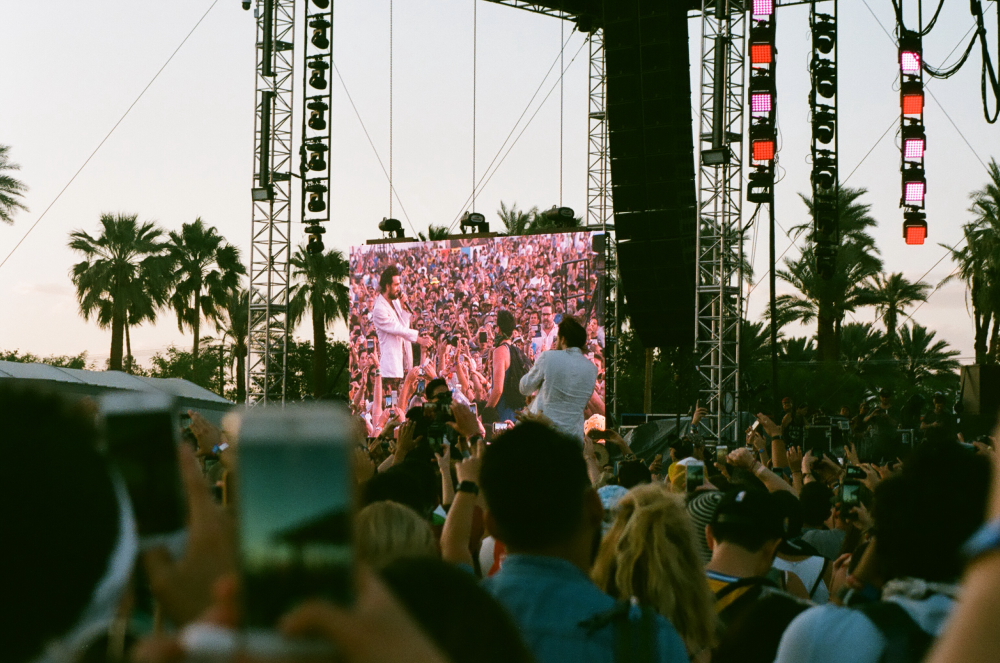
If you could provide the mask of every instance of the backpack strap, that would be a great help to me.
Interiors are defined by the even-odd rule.
[[[820,584],[823,580],[830,563],[829,560],[824,559],[824,562],[817,578],[809,592],[809,598],[812,599]]]
[[[775,583],[768,578],[761,576],[755,576],[753,577],[743,578],[735,582],[730,583],[716,592],[715,593],[715,598],[717,602],[721,600],[733,592],[740,589],[757,586],[763,586],[776,587]]]
[[[893,601],[880,601],[862,605],[858,608],[879,630],[887,641],[887,644],[879,663],[919,663],[925,656],[934,640],[933,636],[922,630],[903,607]]]

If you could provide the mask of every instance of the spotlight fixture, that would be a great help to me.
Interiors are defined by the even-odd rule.
[[[751,27],[750,33],[751,55],[751,65],[771,65],[774,61],[774,24],[770,21],[753,21]]]
[[[814,201],[813,212],[817,234],[826,240],[832,241],[837,231],[838,225],[836,215],[837,211],[835,202],[832,196],[826,195]]]
[[[774,91],[773,82],[769,71],[764,69],[754,68],[750,81],[751,112],[755,116],[770,114],[774,109]]]
[[[922,42],[919,35],[911,31],[906,31],[899,37],[899,59],[901,71],[904,75],[918,76],[921,75],[922,65]]]
[[[326,170],[327,166],[323,153],[329,149],[324,143],[308,143],[305,147],[311,154],[307,165],[309,169],[317,171]]]
[[[770,43],[751,43],[751,65],[771,64],[774,60],[773,45]]]
[[[836,182],[836,162],[832,157],[832,153],[828,152],[822,156],[818,156],[814,162],[813,169],[811,177],[816,186],[822,189],[834,189]]]
[[[309,26],[314,29],[311,42],[317,49],[325,50],[329,48],[330,42],[326,31],[331,27],[331,23],[327,20],[323,18],[318,18],[309,22]]]
[[[244,0],[242,3],[242,8],[245,10],[249,10],[251,7],[251,2],[248,0]]]
[[[329,108],[328,104],[320,100],[313,100],[307,104],[307,109],[311,111],[310,118],[308,121],[308,127],[316,131],[324,131],[327,127],[327,123],[325,119],[324,114]]]
[[[776,140],[772,124],[768,121],[758,121],[752,125],[750,131],[752,161],[772,161],[776,153]]]
[[[836,70],[830,60],[819,58],[815,58],[813,66],[813,72],[816,83],[816,91],[823,97],[828,99],[833,97],[836,93]]]
[[[475,233],[489,233],[489,227],[484,215],[476,212],[471,212],[467,211],[462,217],[460,221],[460,231],[464,234],[470,230]]]
[[[771,16],[774,12],[774,0],[753,0],[753,8],[752,13],[756,16]]]
[[[818,242],[815,251],[817,272],[823,280],[829,280],[834,275],[836,268],[837,246],[831,242]]]
[[[311,196],[307,207],[309,212],[317,213],[325,211],[327,206],[323,196],[328,190],[327,186],[319,182],[313,182],[305,187],[305,191]]]
[[[404,238],[404,233],[401,222],[399,220],[390,218],[384,218],[378,225],[379,230],[387,234],[391,237],[400,238]]]
[[[904,81],[901,85],[901,99],[902,113],[905,115],[921,115],[923,111],[924,101],[924,96],[922,83],[918,81]]]
[[[773,181],[773,176],[769,168],[757,168],[749,172],[748,180],[747,201],[753,203],[769,203],[771,200]]]
[[[731,150],[727,147],[713,149],[707,149],[702,151],[702,164],[708,166],[715,166],[727,164],[731,162],[732,155]]]
[[[571,219],[574,217],[575,213],[573,209],[566,207],[559,207],[553,204],[553,207],[543,213],[546,218],[555,221],[562,219]]]
[[[812,30],[813,44],[813,48],[817,51],[825,55],[830,53],[834,48],[836,41],[836,24],[832,16],[825,14],[816,14],[816,21]]]
[[[926,146],[926,139],[923,125],[915,123],[909,123],[904,125],[902,129],[903,149],[903,156],[905,161],[918,161],[924,158]]]
[[[926,215],[922,212],[916,210],[904,211],[903,236],[906,244],[911,245],[923,245],[928,233],[928,228],[926,220]]]
[[[330,4],[330,0],[313,0],[313,2],[318,8],[323,9],[328,8]]]
[[[313,70],[309,80],[310,87],[322,90],[327,88],[327,82],[325,73],[329,66],[327,62],[320,60],[313,60],[306,65]]]
[[[908,206],[923,207],[926,193],[926,181],[923,168],[912,167],[904,169],[903,174],[903,205]]]
[[[320,236],[317,234],[310,234],[308,240],[306,250],[309,255],[319,255],[324,251],[325,247]]]
[[[813,114],[812,125],[813,134],[820,143],[828,144],[833,140],[835,132],[836,119],[831,106],[817,105]]]

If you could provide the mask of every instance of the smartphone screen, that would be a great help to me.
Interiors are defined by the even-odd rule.
[[[469,408],[470,410],[474,415],[478,416],[478,407],[477,403],[470,403]]]
[[[859,494],[860,484],[846,483],[842,487],[842,493],[841,500],[844,505],[848,507],[856,506],[860,504]]]
[[[352,444],[346,431],[352,430],[349,417],[339,406],[317,405],[248,411],[241,424],[239,453],[240,471],[238,484],[239,500],[240,552],[244,583],[246,624],[251,627],[274,628],[281,616],[308,597],[321,597],[344,605],[353,599],[353,550],[351,539],[352,495],[354,483],[351,467]]]
[[[508,424],[505,422],[495,422],[493,425],[493,432],[496,433],[506,431],[508,428]]]
[[[479,334],[479,344],[481,345],[485,345],[488,341],[488,335],[486,331],[480,331]]]
[[[140,399],[134,401],[134,410],[126,402],[115,400],[120,406],[103,413],[103,433],[107,454],[124,480],[132,502],[140,538],[179,532],[184,529],[186,518],[185,502],[179,468],[176,429],[177,422],[170,409],[154,409],[142,412]]]
[[[725,445],[720,445],[716,447],[716,462],[722,464],[726,463],[728,456],[728,449]]]
[[[687,492],[694,492],[704,484],[705,469],[704,464],[699,463],[697,464],[689,464],[686,468]]]
[[[426,379],[420,379],[417,384],[417,395],[423,396],[426,389]]]

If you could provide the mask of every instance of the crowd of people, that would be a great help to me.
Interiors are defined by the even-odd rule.
[[[350,395],[353,409],[365,420],[369,436],[378,437],[390,422],[403,419],[407,410],[418,403],[429,382],[443,379],[456,401],[470,405],[491,438],[496,423],[501,430],[516,419],[515,413],[530,403],[531,394],[522,396],[516,386],[543,353],[554,348],[560,322],[573,317],[585,327],[588,336],[580,351],[598,368],[598,378],[587,408],[588,415],[605,413],[603,295],[598,291],[604,256],[591,250],[591,234],[568,232],[534,236],[460,239],[414,244],[385,244],[354,248],[351,257],[351,304],[350,327],[351,376]]]
[[[549,418],[544,408],[521,408],[509,428],[486,440],[482,418],[439,376],[373,436],[361,418],[328,435],[346,440],[343,469],[357,498],[350,520],[350,564],[352,579],[335,578],[293,587],[303,595],[267,628],[282,646],[262,649],[247,633],[247,577],[239,543],[248,526],[235,487],[250,470],[245,415],[235,413],[221,429],[193,411],[176,458],[187,511],[185,547],[173,552],[144,535],[149,495],[125,481],[102,441],[95,405],[21,387],[0,386],[0,414],[7,423],[3,442],[1,530],[11,554],[1,573],[8,614],[3,623],[0,660],[22,662],[236,660],[336,660],[375,663],[658,661],[674,663],[981,662],[997,660],[1000,581],[1000,459],[990,436],[970,446],[955,436],[925,435],[891,463],[865,463],[849,436],[839,456],[793,445],[801,409],[788,402],[782,417],[759,414],[743,445],[731,449],[700,434],[705,409],[697,408],[688,430],[672,438],[668,454],[638,459],[625,435],[586,416],[587,394],[561,402],[579,410],[571,426]],[[553,349],[542,353],[517,385],[541,401],[561,399],[584,365],[585,328],[569,316],[558,325]],[[315,521],[294,534],[330,542],[348,530]],[[307,563],[303,552],[288,555],[289,563]],[[937,406],[927,425],[945,421]],[[310,491],[345,490],[332,483]],[[559,398],[544,392],[558,382]]]

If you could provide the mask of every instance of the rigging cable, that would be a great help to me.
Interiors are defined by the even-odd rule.
[[[475,212],[476,202],[476,121],[477,81],[477,54],[478,48],[477,23],[477,0],[472,0],[473,4],[473,73],[472,80],[473,84],[472,97],[472,184],[473,184],[471,197],[472,207],[471,211]]]

